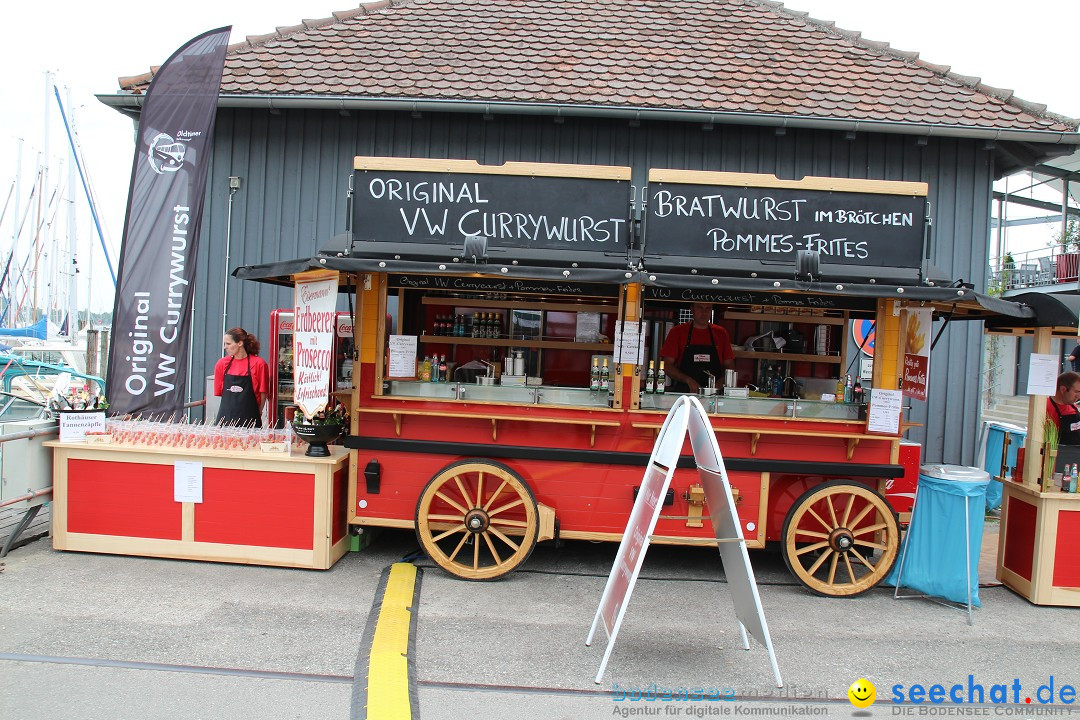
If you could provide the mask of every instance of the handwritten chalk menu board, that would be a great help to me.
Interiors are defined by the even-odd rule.
[[[434,243],[461,247],[468,236],[484,236],[489,248],[552,249],[586,253],[626,253],[629,237],[630,167],[516,163],[485,167],[474,161],[357,157],[354,163],[353,229],[356,240],[389,243]]]
[[[435,275],[388,274],[388,284],[389,288],[402,288],[441,292],[458,295],[476,292],[495,292],[586,297],[619,297],[619,286],[609,284],[561,282],[527,279],[443,276]]]
[[[643,290],[644,298],[648,300],[666,300],[682,302],[706,302],[727,305],[766,305],[781,308],[807,308],[823,310],[854,310],[873,311],[876,306],[876,299],[842,294],[833,295],[813,294],[801,292],[770,292],[718,289],[714,290],[691,288],[672,288],[653,286],[646,286]]]
[[[850,265],[913,268],[920,268],[923,252],[927,186],[921,183],[807,177],[799,181],[784,181],[768,175],[652,169],[649,174],[645,253],[654,256],[684,256],[723,259],[742,259],[794,263],[797,250],[819,251],[821,262]]]

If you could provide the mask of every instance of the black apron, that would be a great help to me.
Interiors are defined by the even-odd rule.
[[[691,323],[688,334],[687,343],[683,351],[677,368],[683,373],[695,379],[701,387],[708,387],[708,376],[706,372],[714,374],[717,392],[722,390],[724,379],[724,367],[714,336],[712,326],[707,327],[710,345],[692,344],[693,337],[696,329]],[[670,391],[677,393],[686,393],[690,392],[688,384],[682,382],[675,382]]]
[[[1059,427],[1058,440],[1058,445],[1080,445],[1080,414],[1073,414],[1065,415],[1061,413],[1061,408],[1052,398],[1048,398],[1051,404],[1054,408],[1058,416],[1058,423]]]
[[[247,370],[247,375],[229,375],[229,370],[235,359],[231,357],[225,368],[223,376],[223,387],[217,424],[222,424],[262,428],[261,415],[251,377],[251,361],[248,355]]]

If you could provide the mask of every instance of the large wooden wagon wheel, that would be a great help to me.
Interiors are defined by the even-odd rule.
[[[872,489],[846,481],[833,481],[808,489],[791,507],[785,519],[782,538],[784,559],[790,570],[803,585],[815,593],[828,596],[854,596],[872,588],[886,576],[897,557],[899,529],[896,515],[883,497]]]
[[[421,545],[434,562],[451,574],[469,580],[490,580],[511,572],[528,558],[536,544],[539,526],[537,504],[530,489],[523,479],[507,466],[489,460],[471,459],[456,462],[446,467],[428,482],[418,500],[416,512],[416,531]]]

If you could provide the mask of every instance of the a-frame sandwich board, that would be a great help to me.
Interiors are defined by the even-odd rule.
[[[594,683],[600,684],[648,548],[687,434],[690,441],[728,583],[730,587],[744,649],[749,650],[746,629],[767,649],[777,687],[783,686],[746,545],[738,518],[724,462],[707,414],[696,397],[685,394],[676,400],[659,432],[623,537],[585,644],[591,645],[598,625],[602,624],[609,640]]]

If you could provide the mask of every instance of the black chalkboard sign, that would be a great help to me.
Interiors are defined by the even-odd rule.
[[[514,248],[569,251],[573,253],[595,253],[624,254],[628,252],[630,201],[630,169],[600,166],[510,163],[500,166],[483,166],[471,161],[357,157],[354,164],[353,233],[357,242],[444,244],[461,248],[468,236],[485,236],[488,248]]]
[[[650,172],[645,245],[646,256],[753,260],[794,263],[798,249],[819,251],[821,263],[864,266],[920,268],[924,250],[926,204],[924,184],[806,177],[803,181],[778,181],[770,176],[680,171],[655,171]],[[895,191],[865,192],[855,188],[878,188]],[[754,185],[763,179],[770,182],[766,186]]]

